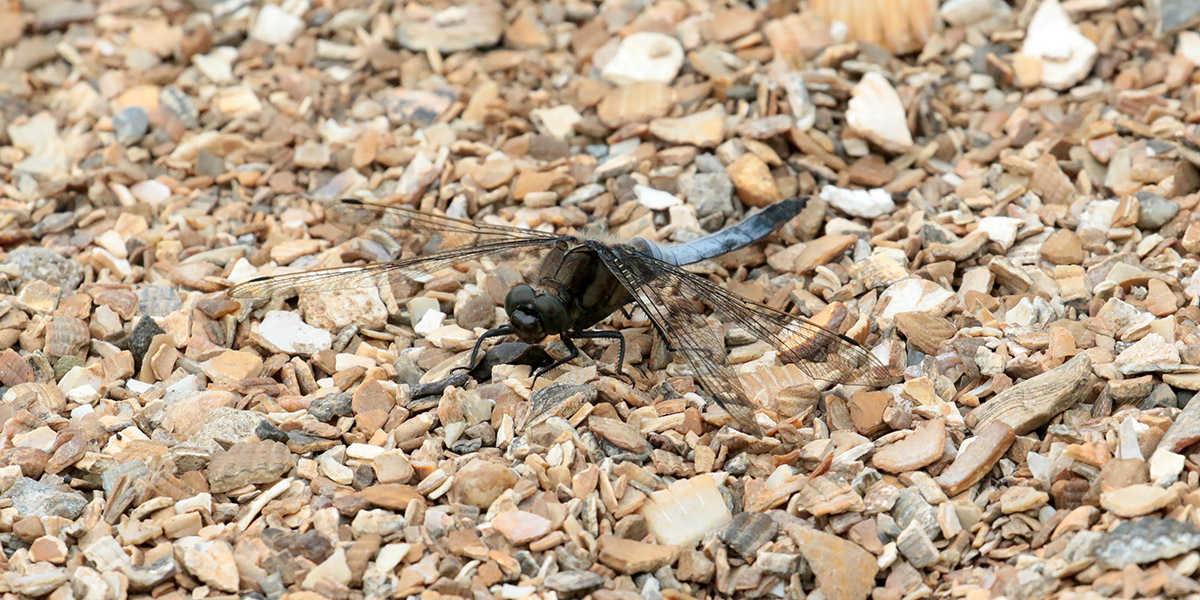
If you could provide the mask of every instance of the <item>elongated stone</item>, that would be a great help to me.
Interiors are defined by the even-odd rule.
[[[1018,435],[1024,435],[1036,429],[1080,400],[1088,387],[1092,365],[1088,354],[1080,353],[1063,365],[1011,387],[976,409],[967,417],[966,422],[974,431],[980,432],[996,421],[1007,423]]]
[[[959,494],[983,478],[1006,452],[1016,438],[1016,434],[1012,427],[1003,421],[997,420],[979,430],[970,443],[962,450],[951,464],[935,481],[951,496]]]

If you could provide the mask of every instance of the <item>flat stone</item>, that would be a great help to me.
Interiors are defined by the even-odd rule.
[[[1010,426],[1002,421],[994,421],[977,432],[959,452],[953,461],[935,480],[949,496],[955,496],[973,485],[985,476],[1006,452],[1016,438],[1016,434]]]
[[[640,454],[647,451],[647,446],[644,436],[636,427],[615,419],[594,416],[588,419],[588,427],[600,437],[610,442],[619,448]]]
[[[174,549],[182,564],[189,573],[204,583],[224,592],[237,592],[239,584],[238,570],[232,547],[228,542],[219,539],[207,540],[197,536],[187,536],[174,542]]]
[[[1001,511],[1005,514],[1010,514],[1038,509],[1049,501],[1049,494],[1028,486],[1017,486],[1005,490],[1000,499]]]
[[[1146,484],[1134,484],[1101,494],[1100,503],[1102,508],[1118,516],[1128,518],[1143,516],[1162,509],[1170,505],[1178,500],[1178,495],[1172,490]]]
[[[513,470],[496,462],[476,458],[465,466],[456,475],[451,491],[456,500],[485,510],[505,491],[513,487],[520,478]]]
[[[1156,333],[1150,333],[1118,354],[1113,363],[1120,372],[1127,375],[1142,373],[1169,372],[1176,370],[1181,365],[1181,358],[1177,348],[1173,343],[1168,342],[1160,335]]]
[[[1064,90],[1071,87],[1088,75],[1098,55],[1098,49],[1095,43],[1083,35],[1057,0],[1048,0],[1039,5],[1030,22],[1020,53],[1040,60],[1042,64],[1041,84],[1057,90]]]
[[[872,459],[872,466],[890,473],[899,473],[919,469],[939,459],[943,455],[946,438],[946,429],[944,420],[938,419],[925,423],[904,439],[884,447],[875,453]]]
[[[251,330],[251,338],[269,351],[291,355],[310,356],[320,351],[330,349],[333,336],[327,331],[310,326],[302,321],[298,313],[291,311],[269,311],[262,321]]]
[[[913,347],[929,355],[937,355],[943,341],[953,338],[959,329],[947,319],[922,312],[901,312],[894,317],[897,327]]]
[[[435,14],[419,17],[400,17],[397,28],[397,39],[401,45],[410,50],[421,52],[433,48],[444,54],[491,46],[499,42],[505,28],[501,5],[495,2],[484,0],[451,6]]]
[[[619,572],[629,575],[654,571],[663,566],[671,564],[679,557],[680,546],[653,544],[630,540],[607,534],[599,537],[599,561]]]
[[[673,37],[660,33],[647,31],[631,34],[622,40],[614,57],[602,68],[602,75],[608,80],[621,84],[637,81],[656,81],[664,83],[672,83],[684,61],[684,51],[680,42]]]
[[[664,141],[677,144],[685,144],[700,147],[715,147],[724,141],[725,135],[724,130],[725,110],[723,106],[719,104],[711,108],[682,117],[674,118],[655,118],[649,123],[650,133]]]
[[[726,170],[733,184],[738,197],[746,206],[755,207],[765,207],[779,200],[779,193],[769,167],[763,160],[753,153],[746,153],[729,165]]]
[[[523,511],[507,511],[497,515],[492,520],[492,526],[514,544],[524,544],[540,538],[550,532],[551,522],[547,519],[539,515]]]
[[[913,145],[912,135],[908,128],[906,115],[899,96],[888,80],[876,71],[868,71],[851,91],[851,97],[845,114],[847,125],[855,132],[890,153],[897,154],[908,151]]]
[[[841,538],[812,528],[799,525],[787,525],[784,530],[795,542],[801,554],[809,564],[816,578],[818,586],[825,597],[834,600],[866,600],[875,586],[875,576],[879,569],[875,557],[854,543]]]
[[[1122,522],[1104,536],[1102,543],[1098,544],[1096,557],[1101,564],[1112,569],[1122,569],[1129,565],[1151,563],[1175,557],[1200,547],[1200,529],[1189,520],[1180,521],[1175,519],[1154,517],[1144,517]]]
[[[888,287],[880,296],[880,301],[885,307],[878,317],[884,319],[894,318],[898,313],[909,312],[919,312],[938,317],[946,316],[958,301],[956,295],[937,284],[928,280],[911,277],[899,281]]]
[[[1064,229],[1058,229],[1044,240],[1039,251],[1042,257],[1055,265],[1076,264],[1082,264],[1084,257],[1084,252],[1081,239],[1075,232]]]
[[[259,11],[252,24],[249,33],[250,37],[269,45],[277,45],[290,43],[304,26],[304,20],[294,15],[277,5],[265,3]]]
[[[20,516],[57,517],[73,520],[79,517],[87,506],[88,501],[76,491],[66,492],[26,477],[20,477],[0,497],[11,500],[12,506]]]

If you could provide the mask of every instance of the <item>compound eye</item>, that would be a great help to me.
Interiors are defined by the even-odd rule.
[[[535,293],[531,286],[524,284],[516,286],[510,290],[505,299],[505,310],[508,315],[513,315],[518,308],[532,304],[535,300]]]
[[[537,312],[545,330],[549,333],[560,333],[565,330],[566,314],[565,307],[559,299],[553,296],[547,295],[537,296],[534,302]]]

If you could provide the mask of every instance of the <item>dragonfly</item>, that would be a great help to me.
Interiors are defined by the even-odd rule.
[[[813,379],[844,384],[883,387],[896,379],[878,358],[853,339],[801,317],[749,300],[683,267],[733,251],[763,239],[802,211],[808,197],[796,197],[777,202],[734,225],[685,244],[661,244],[638,237],[625,244],[606,234],[587,232],[571,235],[449,217],[400,206],[345,199],[326,205],[325,219],[356,236],[375,228],[391,235],[402,244],[401,259],[370,264],[343,266],[252,278],[229,289],[234,298],[286,297],[345,289],[388,286],[401,280],[424,281],[441,270],[476,259],[533,253],[542,255],[535,283],[512,286],[503,303],[509,322],[484,332],[475,343],[466,370],[472,369],[484,339],[510,335],[534,345],[558,335],[568,355],[536,370],[535,378],[580,356],[574,340],[604,338],[619,342],[617,372],[623,374],[626,341],[620,331],[590,329],[608,316],[633,304],[639,307],[666,342],[667,348],[683,355],[699,385],[749,434],[762,435],[753,406],[729,361],[721,332],[708,323],[701,305],[707,305],[720,317],[772,346],[783,361],[793,363]]]

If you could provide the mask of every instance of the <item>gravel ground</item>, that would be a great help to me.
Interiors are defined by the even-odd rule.
[[[1200,564],[1200,212],[1200,6],[1193,0],[872,0],[440,2],[191,0],[0,0],[0,589],[14,599],[233,598],[795,598],[822,599],[1196,597]],[[405,252],[404,231],[348,234],[326,220],[328,203],[346,197],[560,234],[600,228],[618,238],[687,242],[791,196],[809,196],[807,209],[763,242],[690,268],[735,293],[834,329],[868,348],[899,381],[884,388],[828,384],[779,359],[779,349],[713,316],[764,435],[748,435],[709,398],[636,307],[601,324],[626,334],[632,383],[611,374],[618,348],[609,340],[584,340],[584,355],[533,382],[530,364],[565,355],[564,345],[494,347],[474,379],[438,386],[486,329],[505,323],[504,294],[535,274],[536,256],[473,259],[422,281],[254,302],[229,297],[228,288],[256,276],[393,259]]]

